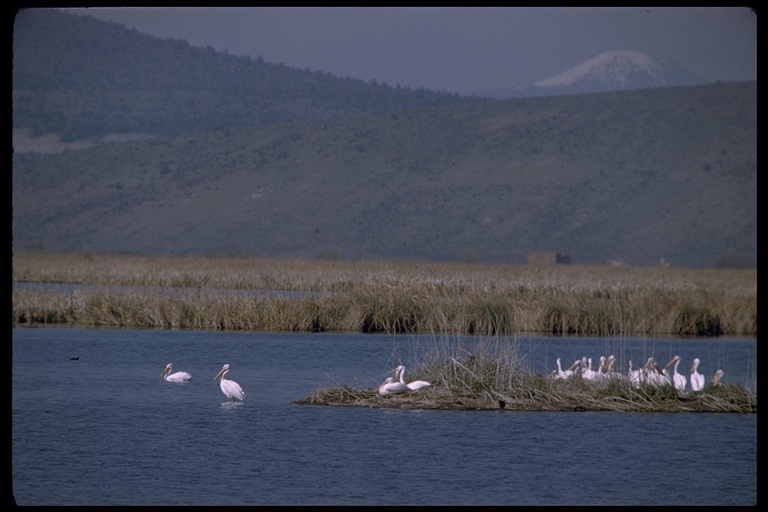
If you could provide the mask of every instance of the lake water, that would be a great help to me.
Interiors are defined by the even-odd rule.
[[[318,388],[343,383],[358,388],[376,387],[396,364],[414,365],[417,355],[434,344],[453,343],[470,346],[477,341],[410,336],[38,328],[14,328],[12,344],[12,478],[15,501],[21,505],[756,505],[757,501],[757,414],[431,411],[312,406],[292,403]],[[756,339],[727,338],[687,339],[516,337],[493,341],[516,344],[531,370],[548,375],[559,356],[565,362],[614,353],[623,368],[630,357],[637,364],[652,355],[663,364],[676,354],[682,357],[680,372],[687,374],[693,357],[701,358],[700,370],[708,379],[721,367],[727,381],[756,390]],[[247,394],[245,403],[228,404],[213,378],[225,362],[233,366],[227,377],[240,383]],[[195,377],[189,384],[165,383],[159,375],[168,362]]]

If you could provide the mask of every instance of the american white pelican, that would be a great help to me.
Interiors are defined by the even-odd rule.
[[[551,378],[556,379],[566,379],[573,375],[573,370],[579,363],[579,361],[576,361],[573,366],[572,366],[567,370],[562,369],[561,359],[557,357],[556,362],[557,366],[557,370],[555,370],[550,374]]]
[[[654,356],[650,356],[644,366],[640,370],[640,384],[649,384],[652,378],[651,375],[656,372],[653,370],[654,362]]]
[[[630,383],[633,387],[638,388],[640,387],[642,380],[642,369],[636,369],[638,370],[633,369],[633,364],[630,359],[628,362],[628,371],[627,376]]]
[[[592,358],[590,358],[586,361],[586,365],[584,365],[584,359],[582,359],[582,365],[583,367],[581,375],[582,375],[582,378],[589,380],[598,380],[598,373],[592,369]]]
[[[698,367],[700,363],[699,357],[693,360],[692,366],[690,372],[691,374],[690,379],[691,387],[693,391],[699,391],[704,388],[705,380],[704,375],[698,372]]]
[[[676,390],[681,393],[685,393],[686,389],[687,382],[687,378],[682,374],[678,373],[678,368],[680,361],[680,356],[676,355],[670,362],[667,366],[670,364],[674,363],[672,378],[672,381]]]
[[[621,380],[626,378],[622,373],[615,370],[614,367],[615,361],[616,359],[614,355],[609,355],[606,360],[604,366],[604,370],[601,374],[604,381]]]
[[[407,393],[407,392],[411,391],[406,384],[398,381],[393,377],[388,377],[383,384],[380,385],[377,390],[379,395],[385,396],[387,395]]]
[[[241,387],[237,382],[231,380],[225,379],[226,374],[230,371],[230,364],[225,364],[214,378],[213,381],[221,377],[220,384],[220,388],[230,402],[237,401],[244,401],[245,393]]]
[[[406,384],[409,389],[415,391],[432,385],[428,382],[423,380],[419,380],[413,381],[409,383],[405,383],[404,379],[404,375],[406,370],[405,366],[401,365],[395,368],[395,379],[399,380],[400,383]]]
[[[720,379],[721,379],[724,373],[723,369],[718,369],[713,377],[710,382],[710,385],[721,385]]]
[[[665,370],[661,369],[656,363],[653,363],[646,376],[647,380],[647,383],[657,387],[659,387],[670,384]]]
[[[191,374],[182,371],[173,373],[171,373],[172,369],[172,363],[168,363],[164,369],[161,374],[165,381],[170,382],[186,382],[192,380]]]

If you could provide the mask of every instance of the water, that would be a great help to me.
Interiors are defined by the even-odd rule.
[[[464,411],[423,411],[298,405],[293,402],[318,388],[341,382],[358,388],[375,387],[397,363],[412,364],[416,353],[436,342],[423,337],[344,334],[294,334],[46,328],[13,329],[12,428],[12,477],[15,500],[22,505],[726,505],[757,504],[757,414]],[[531,338],[501,340],[516,343],[533,370],[548,374],[558,356],[566,362],[586,355],[594,359],[612,350],[621,361],[655,355],[660,362],[681,354],[686,373],[694,356],[703,360],[699,370],[710,378],[716,366],[725,370],[725,380],[756,387],[756,339],[663,339]],[[248,396],[243,404],[228,404],[213,377],[225,362],[233,365],[228,377],[240,383]],[[164,383],[159,375],[167,363],[194,376],[192,383]]]

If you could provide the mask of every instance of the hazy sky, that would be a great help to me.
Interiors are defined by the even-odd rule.
[[[462,93],[514,86],[545,79],[609,50],[634,50],[673,60],[711,81],[757,80],[756,14],[746,7],[475,7],[446,8],[404,7],[309,7],[138,8],[79,8],[74,11],[135,28],[140,32],[164,38],[185,39],[193,46],[210,47],[239,56],[248,55],[298,68],[323,71],[339,76]]]

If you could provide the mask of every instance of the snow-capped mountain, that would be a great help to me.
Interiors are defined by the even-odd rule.
[[[525,85],[501,90],[487,91],[484,95],[499,98],[577,94],[661,87],[701,85],[707,83],[705,79],[677,63],[666,59],[655,58],[645,53],[637,51],[606,51],[576,66],[554,76]]]

